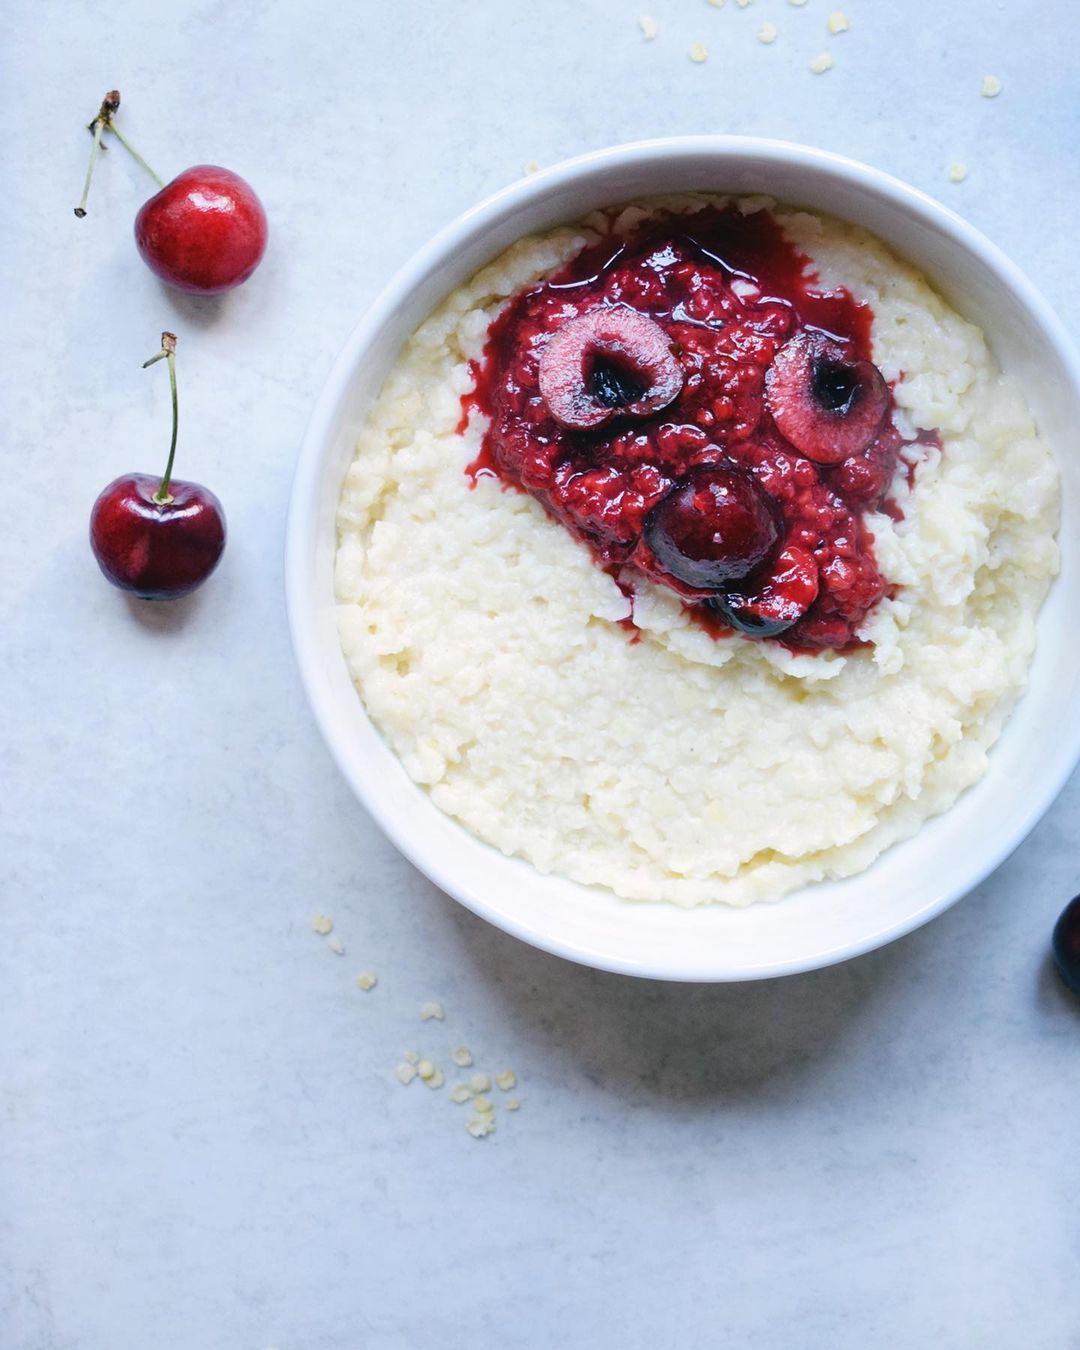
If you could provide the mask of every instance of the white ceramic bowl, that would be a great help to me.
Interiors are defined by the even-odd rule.
[[[308,696],[333,755],[363,803],[402,852],[436,884],[492,923],[539,947],[596,967],[651,977],[695,981],[736,981],[812,969],[870,950],[923,924],[971,889],[1016,847],[1051,803],[1080,754],[1080,460],[1073,446],[1080,421],[1080,364],[1061,324],[1024,276],[994,245],[956,215],[896,179],[834,155],[786,143],[738,137],[692,137],[628,145],[570,160],[498,193],[448,226],[398,273],[349,338],[318,401],[299,459],[287,531],[286,584],[292,636]],[[984,328],[1001,363],[1022,378],[1042,431],[1056,450],[1064,481],[1063,568],[1042,613],[1030,687],[992,755],[990,771],[952,808],[855,878],[805,889],[779,902],[737,910],[716,906],[686,911],[670,905],[626,903],[605,892],[542,874],[489,848],[440,812],[409,778],[367,717],[347,673],[336,635],[332,581],[336,503],[359,427],[402,343],[443,297],[521,236],[575,220],[594,208],[652,194],[692,190],[759,192],[859,222],[921,268],[960,312]]]

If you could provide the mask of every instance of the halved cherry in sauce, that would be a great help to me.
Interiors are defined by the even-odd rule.
[[[766,399],[770,412],[781,434],[806,457],[824,465],[836,465],[865,449],[877,434],[889,405],[889,389],[879,369],[869,360],[850,360],[844,345],[823,333],[805,329],[781,348],[765,375]]]
[[[683,387],[684,373],[674,354],[672,340],[658,322],[625,305],[601,306],[565,323],[550,337],[539,358],[539,390],[554,420],[568,429],[591,430],[602,426],[618,417],[646,417],[670,405]]]

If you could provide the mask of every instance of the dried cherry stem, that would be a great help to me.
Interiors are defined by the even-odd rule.
[[[103,132],[108,129],[141,166],[148,172],[160,188],[165,186],[164,181],[135,149],[114,123],[113,118],[120,105],[120,94],[118,90],[111,90],[105,96],[97,114],[87,128],[94,135],[88,168],[79,205],[73,210],[77,218],[84,218],[87,214],[86,205],[93,175],[102,145]]]
[[[167,362],[170,380],[172,415],[172,430],[170,446],[166,469],[160,486],[152,499],[159,504],[165,504],[172,500],[169,490],[169,486],[173,469],[178,435],[178,403],[175,365],[176,335],[169,332],[163,332],[161,340],[162,344],[161,350],[143,364],[144,370],[164,358]]]

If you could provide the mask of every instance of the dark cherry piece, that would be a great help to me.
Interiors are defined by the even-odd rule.
[[[166,185],[115,125],[114,116],[121,104],[118,90],[109,91],[89,128],[93,134],[93,144],[81,201],[74,214],[85,218],[87,198],[104,131],[109,130],[155,180],[160,190],[143,205],[135,220],[135,239],[141,257],[161,280],[185,292],[206,295],[217,294],[241,284],[252,274],[265,253],[268,236],[267,220],[261,201],[247,182],[229,169],[203,164],[185,170]]]
[[[732,589],[711,598],[707,603],[732,627],[746,635],[759,638],[772,637],[784,632],[805,615],[817,597],[820,583],[818,566],[812,554],[799,547],[789,546],[778,554],[773,565],[757,578],[751,589]]]
[[[553,418],[563,427],[591,431],[619,417],[646,417],[670,405],[683,387],[684,373],[672,350],[672,340],[658,322],[624,305],[602,306],[565,323],[551,336],[540,355],[538,379],[540,392]]]
[[[805,330],[781,347],[766,374],[766,397],[770,413],[783,436],[806,457],[820,464],[835,465],[864,450],[875,439],[889,405],[889,390],[882,374],[870,360],[850,361],[842,344],[822,333]]]
[[[222,506],[215,494],[198,484],[172,479],[178,428],[178,411],[175,372],[175,335],[162,334],[162,351],[145,363],[146,367],[166,358],[169,367],[173,417],[171,445],[164,477],[141,474],[128,474],[114,480],[95,500],[90,519],[90,544],[103,574],[116,586],[147,600],[177,599],[198,587],[216,568],[225,544],[225,521]]]
[[[712,590],[743,579],[755,572],[772,555],[780,536],[779,510],[751,476],[720,467],[702,467],[693,472],[656,505],[645,520],[643,537],[662,568],[685,585],[698,589]]]
[[[1071,991],[1080,996],[1080,896],[1076,896],[1066,907],[1055,924],[1052,937],[1052,951],[1057,968],[1062,980]]]

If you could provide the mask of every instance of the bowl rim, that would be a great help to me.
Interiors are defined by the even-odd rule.
[[[324,467],[323,460],[337,413],[363,353],[403,301],[460,242],[511,207],[520,208],[590,173],[656,156],[753,155],[765,162],[829,171],[858,184],[948,234],[954,242],[976,256],[1027,309],[1080,392],[1080,358],[1060,318],[1018,265],[995,243],[951,208],[886,172],[834,152],[781,139],[725,134],[674,136],[629,142],[570,157],[499,189],[448,222],[398,268],[354,326],[335,359],[312,410],[296,462],[285,529],[284,570],[286,609],[292,645],[307,699],[331,756],[367,812],[403,856],[445,893],[502,930],[542,950],[597,969],[648,978],[695,982],[735,982],[771,978],[830,966],[888,944],[935,918],[981,883],[1022,843],[1056,798],[1080,760],[1080,718],[1072,723],[1066,739],[1071,742],[1055,773],[1033,785],[1013,828],[999,836],[959,885],[945,887],[914,913],[871,930],[861,937],[805,956],[726,967],[722,959],[689,972],[678,962],[627,960],[538,928],[492,905],[444,866],[437,851],[426,852],[409,838],[398,818],[362,776],[340,742],[332,699],[317,676],[320,660],[317,641],[308,626],[310,597],[304,581],[310,522],[316,510]]]

